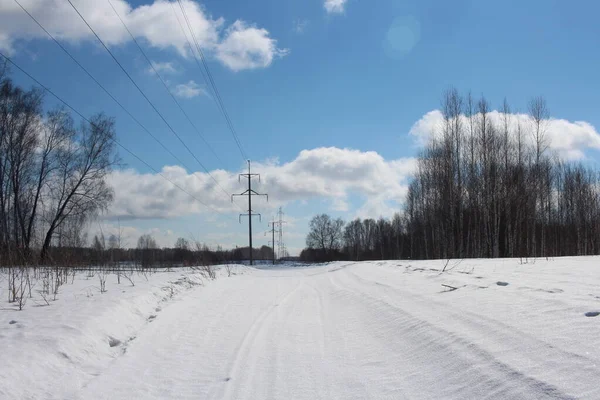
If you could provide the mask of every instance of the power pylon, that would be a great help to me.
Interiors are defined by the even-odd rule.
[[[272,240],[268,242],[271,244],[271,245],[273,253],[273,257],[272,261],[273,265],[275,265],[277,256],[276,254],[275,247],[275,232],[280,232],[275,229],[275,227],[277,223],[274,218],[273,221],[268,224],[271,226]],[[265,234],[266,236],[266,231]]]
[[[248,182],[248,189],[240,194],[233,194],[231,197],[232,203],[234,196],[248,196],[248,212],[244,214],[239,214],[239,221],[241,224],[241,216],[248,216],[249,220],[248,226],[249,228],[249,249],[250,265],[253,265],[252,225],[252,216],[259,216],[259,220],[261,221],[261,213],[253,213],[252,206],[252,196],[266,196],[268,202],[268,195],[258,193],[251,188],[252,177],[258,177],[260,183],[260,174],[251,174],[251,164],[249,159],[248,162],[248,174],[240,174],[238,179],[240,182],[242,177],[247,178]]]
[[[274,225],[278,225],[278,251],[277,250],[278,255],[277,258],[280,258],[285,256],[285,245],[283,239],[283,224],[287,223],[288,222],[283,220],[283,216],[284,214],[281,207],[280,207],[277,214],[278,218],[278,220],[273,222]]]

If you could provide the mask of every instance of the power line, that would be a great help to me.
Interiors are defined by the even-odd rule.
[[[202,63],[208,77],[208,80],[203,72],[202,75],[205,80],[213,89],[218,107],[223,115],[243,158],[248,159],[247,155],[243,149],[241,143],[221,97],[205,58],[204,54],[200,47],[182,2],[181,0],[177,0],[187,25],[196,48],[202,60]],[[192,49],[192,53],[201,71],[203,70],[199,65],[196,55]],[[179,19],[177,18],[180,25]]]
[[[176,11],[174,6],[174,2],[169,1],[171,8],[180,28],[181,31],[185,38],[191,53],[192,54],[202,76],[204,81],[209,84],[208,80],[202,67],[195,54],[194,50],[186,32],[182,24]],[[219,109],[218,104],[214,98],[211,100],[213,100]],[[209,85],[209,90],[212,89]]]
[[[109,4],[127,32],[148,63],[167,91],[170,95],[173,100],[189,122],[195,130],[196,132],[215,157],[222,165],[223,162],[212,147],[208,142],[183,108],[172,92],[151,61],[141,46],[111,2],[111,0],[107,0]]]
[[[91,125],[97,127],[97,126],[76,109],[56,94],[50,89],[22,68],[11,59],[0,51],[0,55],[29,78],[64,105],[70,109],[80,117]],[[116,139],[111,137],[110,140],[141,162],[157,174],[185,193],[198,202],[216,213],[223,214],[222,212],[205,203],[173,181],[168,178],[122,144]]]
[[[195,35],[181,0],[177,0],[187,25],[196,48],[200,56],[208,77],[210,86],[212,86],[214,92],[220,109],[233,136],[237,146],[243,158],[246,160],[248,157],[242,146],[236,131],[222,99],[213,77],[200,46]],[[196,56],[192,49],[192,53],[196,59]]]
[[[222,191],[229,197],[231,195],[226,191],[225,191],[211,173],[204,165],[194,154],[185,143],[156,107],[139,86],[114,55],[87,21],[75,6],[71,0],[67,0],[71,6],[87,26],[108,53],[126,75],[149,104],[180,142],[198,163],[207,173]]]
[[[248,212],[244,214],[240,214],[239,218],[241,224],[241,216],[248,216],[249,222],[249,242],[250,264],[251,266],[253,263],[253,258],[252,235],[252,216],[259,216],[261,219],[261,214],[257,213],[253,213],[252,206],[252,196],[266,196],[268,201],[268,194],[260,194],[253,190],[251,186],[253,176],[254,177],[258,177],[260,182],[260,174],[251,174],[250,160],[247,160],[248,166],[248,174],[239,174],[239,178],[243,177],[247,178],[248,184],[248,189],[244,192],[240,194],[234,194],[230,197],[233,203],[233,196],[248,196]]]
[[[166,151],[178,161],[178,162],[189,170],[192,170],[186,164],[169,149],[154,135],[120,102],[83,66],[49,31],[17,0],[14,0],[27,15],[51,38],[71,59],[74,62],[87,74],[89,78],[93,80],[95,84],[99,87],[134,121],[149,135]]]

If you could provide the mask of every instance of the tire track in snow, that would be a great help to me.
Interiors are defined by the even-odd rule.
[[[475,340],[483,338],[492,339],[496,345],[503,346],[507,352],[513,352],[513,359],[524,365],[532,363],[545,366],[543,373],[548,373],[548,360],[568,360],[570,365],[566,366],[562,363],[557,363],[555,368],[560,368],[579,375],[578,379],[568,383],[574,391],[585,392],[585,384],[600,373],[600,366],[595,364],[595,360],[580,354],[557,347],[540,338],[499,320],[463,309],[455,309],[451,304],[444,304],[417,294],[411,293],[410,298],[415,306],[415,301],[420,303],[420,315],[428,315],[431,321],[439,320],[440,315],[449,320],[460,322],[462,330],[461,335],[453,331],[454,335],[463,336],[467,333]],[[360,284],[374,286],[397,297],[408,293],[402,292],[402,288],[364,278],[349,270],[348,274]],[[514,349],[515,344],[519,344],[520,352]],[[596,390],[594,398],[600,394],[600,390]],[[563,374],[559,373],[554,376],[560,376]],[[565,386],[564,381],[560,386]],[[475,331],[476,335],[470,334]],[[541,348],[545,352],[540,352]]]
[[[213,399],[236,399],[235,395],[241,382],[241,369],[251,370],[245,361],[250,353],[252,345],[255,341],[263,326],[268,317],[282,304],[286,302],[303,284],[301,281],[299,284],[286,294],[280,297],[270,306],[258,316],[242,339],[229,363],[226,381],[212,391],[216,393],[209,393],[208,398]]]
[[[327,336],[325,332],[325,320],[326,322],[324,300],[322,291],[318,290],[315,286],[310,285],[311,289],[316,293],[317,302],[317,306],[316,313],[318,317],[318,322],[320,335],[319,348],[319,352],[322,360],[326,359],[326,350],[328,343]],[[316,378],[320,381],[318,386],[322,389],[320,390],[325,390],[325,393],[322,393],[322,398],[328,399],[332,398],[328,383],[326,382],[326,378],[323,374],[319,374]]]
[[[427,374],[428,370],[437,377],[431,381],[447,381],[441,386],[447,388],[462,386],[457,393],[438,395],[438,397],[471,398],[476,394],[478,398],[521,398],[525,397],[570,399],[574,398],[563,392],[557,387],[529,376],[498,360],[495,356],[484,349],[452,332],[432,323],[401,306],[373,296],[370,292],[360,291],[343,281],[343,277],[348,277],[352,280],[351,272],[347,270],[342,274],[336,274],[337,281],[335,285],[345,291],[360,305],[372,310],[366,312],[365,317],[369,319],[374,330],[379,331],[382,337],[386,337],[389,332],[397,330],[400,335],[396,344],[402,348],[412,362],[412,368],[417,367],[421,374]],[[439,364],[441,371],[431,370],[430,364]],[[410,303],[410,298],[404,297],[404,304]]]

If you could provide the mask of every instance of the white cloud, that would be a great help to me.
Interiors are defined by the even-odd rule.
[[[179,84],[175,86],[174,92],[175,96],[186,98],[192,98],[198,96],[202,94],[206,95],[205,90],[198,84],[194,80],[190,80],[189,82],[183,84]]]
[[[129,219],[158,218],[169,218],[212,211],[179,189],[157,174],[141,174],[131,169],[112,172],[109,182],[115,191],[115,199],[109,210],[108,216]],[[217,188],[211,178],[206,173],[187,173],[185,169],[177,166],[165,166],[161,172],[165,176],[206,204],[215,208],[220,212],[234,211],[233,205],[226,201],[224,194]],[[233,175],[224,171],[212,171],[213,176],[219,181],[226,182],[234,179]]]
[[[272,209],[290,202],[321,198],[331,201],[331,208],[344,209],[351,193],[365,198],[380,197],[388,202],[402,203],[407,190],[408,180],[416,164],[415,159],[409,158],[387,161],[377,153],[331,147],[302,151],[294,160],[283,164],[273,161],[253,164],[253,168],[261,173],[262,183],[257,185],[256,191],[269,193],[269,203],[258,201],[257,209]],[[201,213],[212,212],[156,174],[142,174],[130,169],[113,172],[109,181],[115,190],[115,200],[109,211],[109,216],[125,218],[169,218]],[[190,173],[178,166],[163,167],[162,173],[202,201],[221,212],[238,212],[237,208],[231,203],[228,197],[207,174],[200,172]],[[211,173],[227,193],[236,193],[244,189],[237,179],[237,171],[231,172],[218,170]]]
[[[278,56],[284,56],[286,52],[276,47],[276,41],[270,37],[268,31],[237,21],[226,29],[223,18],[213,18],[198,2],[191,0],[183,0],[182,3],[195,35],[203,51],[213,55],[227,66],[237,70],[266,67]],[[156,0],[151,4],[134,7],[124,0],[111,0],[115,8],[136,38],[141,38],[154,48],[163,49],[173,48],[185,57],[191,56],[186,39],[179,26],[180,22],[189,36],[189,31],[183,14],[177,4],[164,0]],[[85,41],[96,42],[93,34],[66,1],[46,0],[20,0],[24,7],[48,30],[57,38],[74,43]],[[49,38],[20,8],[14,1],[2,0],[0,4],[0,49],[11,52],[15,51],[15,43],[21,40],[29,40],[37,38]],[[107,1],[89,0],[78,0],[74,4],[107,45],[112,46],[125,44],[131,40]],[[235,38],[230,36],[235,31]]]
[[[427,113],[416,122],[414,123],[409,132],[409,135],[413,136],[415,143],[420,146],[426,145],[431,137],[443,127],[443,115],[440,110],[434,110]]]
[[[545,125],[550,149],[555,151],[566,160],[576,160],[585,158],[584,151],[590,148],[600,149],[600,134],[594,126],[584,121],[570,121],[563,119],[550,118]],[[435,132],[439,132],[443,126],[443,116],[440,110],[434,110],[427,113],[411,127],[409,134],[413,136],[416,144],[420,146],[425,145]],[[526,114],[509,114],[511,132],[515,132],[519,123],[527,140],[532,140],[532,119]],[[498,111],[490,111],[489,118],[498,126],[502,126],[504,114]],[[463,115],[461,117],[463,125],[467,127],[468,119]]]
[[[345,9],[345,7],[347,0],[325,0],[324,5],[325,8],[328,13],[343,13]]]
[[[364,152],[357,150],[329,147],[301,151],[294,161],[284,164],[272,162],[255,165],[263,174],[264,184],[273,198],[283,202],[316,198],[324,198],[331,199],[333,207],[340,210],[347,208],[345,204],[350,193],[355,193],[366,197],[381,195],[392,201],[403,202],[407,187],[407,180],[414,169],[416,162],[414,158],[403,158],[396,160],[387,161],[377,153],[372,151]]]
[[[275,58],[282,57],[290,53],[288,49],[279,49],[276,44],[276,40],[270,38],[268,30],[247,25],[244,21],[238,20],[226,29],[224,39],[217,47],[216,57],[225,65],[235,71],[246,69],[264,68],[269,66]]]
[[[366,219],[364,218],[370,218],[377,219],[381,217],[386,218],[391,218],[396,213],[400,211],[397,206],[395,207],[389,204],[389,202],[385,196],[374,196],[369,198],[356,212],[355,217]]]
[[[151,74],[154,74],[154,70],[155,70],[160,74],[174,74],[179,72],[177,68],[175,67],[173,62],[160,62],[152,61],[152,67],[154,68],[148,68],[147,72]]]

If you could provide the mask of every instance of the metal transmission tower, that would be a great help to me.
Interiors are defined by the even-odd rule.
[[[273,258],[272,262],[274,266],[275,265],[277,257],[275,249],[275,232],[280,232],[280,229],[279,231],[275,229],[277,223],[274,218],[273,221],[268,224],[271,226],[272,240],[268,242],[271,244],[273,253]],[[265,232],[265,236],[266,234],[268,232]]]
[[[241,224],[241,216],[248,216],[249,220],[249,249],[250,265],[253,265],[253,258],[252,235],[252,217],[258,215],[261,221],[261,213],[253,213],[252,206],[252,196],[266,196],[268,202],[268,194],[259,194],[251,188],[252,177],[258,177],[260,183],[260,174],[252,174],[251,171],[250,160],[248,160],[248,174],[239,174],[239,182],[243,176],[248,179],[248,189],[240,194],[233,194],[231,197],[232,203],[235,196],[248,196],[248,212],[245,214],[239,214],[239,220]]]
[[[281,207],[280,207],[277,216],[278,214],[278,221],[274,223],[278,224],[279,228],[278,233],[279,234],[278,241],[278,258],[281,258],[286,256],[285,243],[284,245],[283,236],[283,224],[287,223],[288,222],[283,220],[283,216],[284,214]]]

